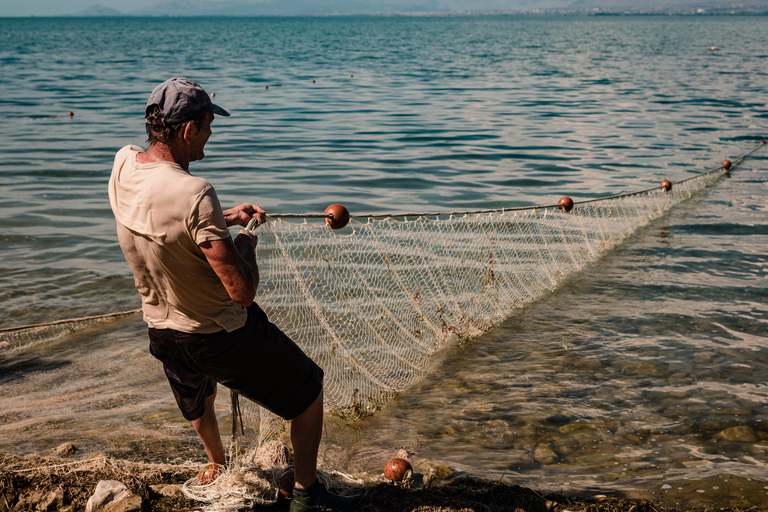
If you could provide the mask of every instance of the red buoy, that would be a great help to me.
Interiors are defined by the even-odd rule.
[[[265,85],[265,89],[268,89],[270,87],[267,85]]]
[[[671,190],[672,188],[672,184],[671,182],[667,180],[663,180],[661,183],[661,187],[667,192]]]
[[[732,166],[732,164],[729,159],[728,161],[727,159],[723,161],[722,165],[725,170],[730,170]]]
[[[569,197],[563,197],[559,200],[558,205],[559,209],[569,212],[571,211],[574,205],[573,200]]]
[[[407,472],[412,470],[411,465],[407,460],[400,458],[392,458],[386,465],[384,471],[384,475],[386,479],[392,482],[401,482],[405,476],[406,477]]]
[[[337,230],[343,228],[348,224],[350,217],[349,211],[342,204],[332,204],[324,211],[325,215],[331,215],[333,218],[326,218],[325,222],[333,229]]]

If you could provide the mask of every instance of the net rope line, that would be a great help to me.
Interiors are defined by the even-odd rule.
[[[555,289],[561,282],[682,201],[714,183],[730,170],[722,165],[673,184],[668,192],[662,187],[577,202],[569,213],[554,205],[451,212],[352,216],[351,233],[308,223],[309,218],[329,218],[325,215],[272,215],[269,222],[258,227],[260,241],[256,250],[262,279],[255,299],[274,322],[325,370],[324,388],[327,408],[345,420],[373,415],[387,400],[422,376],[437,350],[480,335],[521,307]],[[210,485],[201,485],[195,477],[182,486],[186,496],[204,503],[203,510],[234,510],[259,504],[266,505],[277,501],[280,468],[289,462],[289,454],[275,457],[272,448],[285,438],[285,421],[235,394],[232,398],[232,439],[227,470]],[[91,322],[139,312],[135,310],[11,329],[15,333],[30,329],[54,329],[80,321]],[[337,492],[349,492],[345,486],[321,471],[323,481]],[[733,160],[732,168],[761,146]],[[292,223],[282,219],[304,218],[304,223]]]
[[[468,210],[444,212],[436,212],[369,214],[351,214],[350,219],[357,219],[362,218],[369,219],[392,219],[414,217],[433,217],[467,215],[504,212],[531,211],[558,208],[559,204],[529,206],[474,210]],[[97,315],[12,327],[0,328],[0,342],[4,336],[39,329],[61,326],[71,324],[104,321],[134,314],[141,312],[140,308],[120,312]],[[271,220],[292,219],[329,219],[333,216],[326,214],[307,214],[285,213],[283,214],[268,214],[267,218]],[[654,187],[644,190],[586,200],[574,201],[574,206],[622,198],[655,191],[660,187]],[[672,182],[674,186],[698,179],[707,174],[726,171],[722,165],[680,181]],[[732,168],[762,147],[763,142],[754,148],[735,158],[732,162]],[[252,222],[247,228],[250,232],[256,229]]]
[[[662,187],[574,202],[573,211],[565,212],[552,205],[485,210],[352,216],[352,233],[335,232],[323,225],[311,225],[306,219],[330,217],[326,215],[281,214],[269,216],[272,221],[259,227],[261,242],[257,249],[262,278],[256,300],[272,320],[303,348],[326,371],[324,385],[327,407],[345,420],[374,414],[386,400],[412,383],[423,373],[433,353],[455,342],[476,337],[509,316],[512,311],[555,289],[565,278],[594,261],[636,231],[703,188],[707,188],[761,147],[763,143],[732,161],[677,182],[667,191]],[[233,465],[237,467],[237,456],[283,435],[284,423],[278,418],[245,399],[234,411],[240,426],[234,433]],[[303,217],[303,224],[285,221]]]

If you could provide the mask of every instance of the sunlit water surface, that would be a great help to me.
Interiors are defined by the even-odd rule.
[[[679,180],[755,147],[768,133],[768,17],[492,18],[0,19],[0,244],[0,328],[134,309],[140,304],[115,236],[105,189],[115,151],[127,143],[143,144],[143,108],[150,89],[170,76],[188,76],[200,82],[234,116],[216,121],[205,161],[193,163],[192,172],[213,181],[225,206],[252,200],[272,212],[318,212],[339,201],[354,213],[458,209],[550,204],[565,194],[581,199],[647,188],[664,179]],[[711,189],[682,204],[537,303],[524,308],[484,336],[440,353],[424,378],[371,418],[349,425],[329,418],[323,458],[339,470],[377,472],[399,448],[465,472],[568,494],[612,494],[653,498],[670,505],[768,505],[768,386],[768,284],[767,151],[760,151]],[[13,454],[42,453],[70,440],[86,455],[99,453],[156,460],[204,460],[194,433],[177,411],[158,363],[148,353],[145,326],[134,316],[49,339],[31,339],[0,355],[0,451]],[[221,392],[218,407],[225,430],[229,419],[227,393]]]

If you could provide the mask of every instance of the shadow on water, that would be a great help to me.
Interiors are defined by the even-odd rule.
[[[24,379],[26,375],[32,372],[42,372],[60,370],[70,365],[72,361],[64,360],[52,360],[46,357],[30,354],[24,355],[20,355],[17,352],[4,355],[0,353],[0,385],[7,384],[15,380]]]

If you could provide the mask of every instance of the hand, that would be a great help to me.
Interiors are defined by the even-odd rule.
[[[266,213],[260,206],[249,203],[245,203],[235,207],[224,211],[225,219],[228,226],[236,225],[247,226],[251,219],[255,217],[258,226],[266,222]]]
[[[246,247],[250,246],[251,250],[255,249],[257,245],[258,239],[257,235],[246,230],[241,230],[236,237],[234,241],[236,246],[240,250],[241,245],[248,244]],[[246,238],[248,239],[246,242]]]

